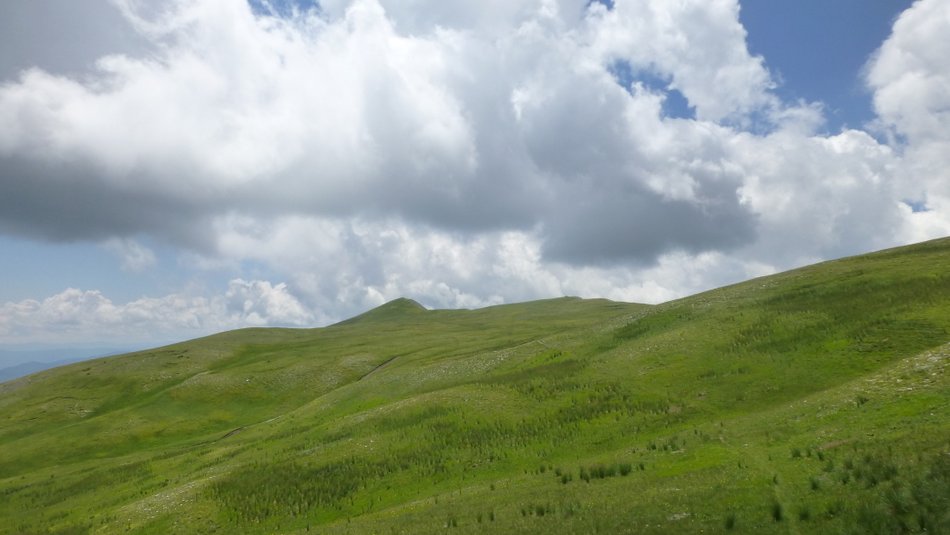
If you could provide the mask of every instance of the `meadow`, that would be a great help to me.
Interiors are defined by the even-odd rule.
[[[950,533],[950,238],[805,267],[653,306],[568,297],[471,310],[429,310],[402,298],[339,324],[319,329],[244,329],[143,352],[78,363],[0,384],[0,528],[0,533],[616,533]]]

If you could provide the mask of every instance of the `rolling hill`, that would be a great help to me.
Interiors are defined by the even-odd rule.
[[[403,298],[336,325],[318,329],[244,329],[147,351],[77,363],[0,384],[0,519],[0,533],[208,533],[212,532],[425,533],[669,533],[730,532],[849,533],[950,532],[950,238],[819,264],[726,287],[655,306],[566,298],[469,310],[430,310]]]

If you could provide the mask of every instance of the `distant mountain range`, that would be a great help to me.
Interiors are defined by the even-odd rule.
[[[80,349],[58,348],[56,349],[7,350],[0,350],[0,382],[6,381],[51,368],[98,357],[117,355],[128,352],[128,349],[106,348],[88,348]]]
[[[51,368],[78,361],[76,360],[64,360],[49,362],[27,362],[0,369],[0,382],[20,377]]]

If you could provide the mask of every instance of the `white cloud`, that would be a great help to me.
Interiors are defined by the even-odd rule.
[[[930,212],[904,214],[909,224],[903,239],[918,240],[950,233],[950,58],[943,52],[950,47],[950,4],[937,0],[920,0],[903,12],[894,25],[893,31],[868,66],[867,81],[874,94],[874,105],[879,116],[878,125],[891,135],[893,142],[903,152],[898,173],[901,198],[925,204]]]
[[[733,6],[697,4],[667,13],[661,4],[640,3],[641,16],[633,18],[635,6],[616,10],[649,32],[634,43],[601,45],[601,36],[620,31],[607,15],[584,12],[581,3],[524,2],[492,33],[480,27],[441,27],[436,16],[421,35],[402,33],[399,8],[392,17],[376,0],[354,0],[337,19],[324,20],[312,14],[289,20],[255,16],[244,3],[209,0],[171,3],[171,9],[155,19],[134,18],[136,25],[163,46],[161,55],[142,59],[116,54],[99,60],[100,74],[81,81],[33,69],[0,90],[0,153],[12,173],[3,183],[29,182],[8,195],[22,210],[3,210],[13,231],[50,234],[57,239],[104,238],[133,232],[155,234],[191,247],[213,245],[216,237],[203,235],[206,218],[234,212],[260,219],[288,211],[342,217],[370,214],[471,231],[502,228],[521,231],[546,222],[552,250],[573,256],[571,243],[601,229],[567,230],[552,217],[568,199],[595,189],[626,190],[627,201],[651,206],[672,200],[693,221],[709,217],[726,225],[747,225],[747,215],[735,205],[735,187],[705,188],[711,199],[695,197],[707,175],[680,176],[681,186],[663,184],[658,175],[675,154],[651,142],[653,132],[669,129],[660,117],[659,96],[646,90],[630,95],[614,83],[607,70],[614,49],[668,57],[655,67],[669,73],[705,117],[745,113],[760,106],[767,76],[758,59],[747,56]],[[676,233],[655,233],[649,240],[599,244],[598,255],[651,258],[673,247],[695,248],[700,240]],[[715,57],[686,55],[672,19],[711,28],[685,49],[715,49],[712,43],[728,42],[731,52]],[[728,102],[708,113],[717,98],[737,97],[730,87],[751,84],[753,94],[742,107]],[[70,186],[94,197],[85,203],[57,194]],[[727,75],[732,61],[746,65],[751,77]],[[710,234],[709,249],[735,241]],[[698,87],[726,87],[719,96],[700,93]],[[515,94],[525,96],[519,113],[510,105]],[[83,170],[67,175],[52,160]],[[637,220],[614,214],[628,230]],[[638,55],[639,67],[653,69]]]
[[[891,149],[880,144],[864,132],[849,130],[832,137],[805,137],[794,133],[778,132],[766,137],[738,136],[732,140],[730,159],[743,169],[745,179],[741,191],[743,202],[757,214],[759,231],[764,237],[748,247],[751,258],[784,267],[873,250],[891,245],[904,224],[894,176],[899,160]]]
[[[122,304],[115,303],[99,291],[71,288],[42,300],[26,300],[0,304],[0,339],[9,344],[30,344],[80,343],[108,339],[116,343],[132,342],[139,344],[194,337],[247,326],[312,326],[314,317],[289,291],[285,284],[272,285],[269,281],[246,281],[238,279],[230,281],[225,294],[211,296],[174,294],[161,297],[145,297]]]
[[[868,84],[874,91],[874,106],[882,121],[907,137],[910,143],[934,139],[946,140],[950,135],[947,126],[950,121],[950,57],[944,52],[950,48],[950,5],[940,0],[920,0],[902,13],[895,23],[891,34],[870,63],[867,75]]]
[[[698,119],[716,121],[726,118],[742,119],[743,115],[765,108],[778,107],[778,101],[768,92],[774,85],[761,57],[750,56],[745,41],[746,33],[738,19],[739,5],[735,0],[697,0],[673,2],[662,0],[630,0],[616,2],[615,9],[609,11],[598,4],[592,15],[594,47],[607,57],[628,60],[635,68],[670,78],[670,88],[679,90],[696,109]]]
[[[280,283],[275,286],[267,281],[246,281],[237,279],[231,281],[224,297],[228,320],[234,323],[254,325],[258,326],[269,325],[293,325],[298,326],[310,324],[313,320],[312,314],[292,295],[288,292],[286,284]]]

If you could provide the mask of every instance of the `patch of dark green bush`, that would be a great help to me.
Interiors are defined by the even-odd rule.
[[[725,525],[725,529],[730,530],[734,529],[736,522],[736,513],[731,513],[726,516],[724,527]]]
[[[782,505],[778,502],[774,502],[772,506],[771,511],[772,517],[775,522],[780,522],[784,519],[783,509]]]

